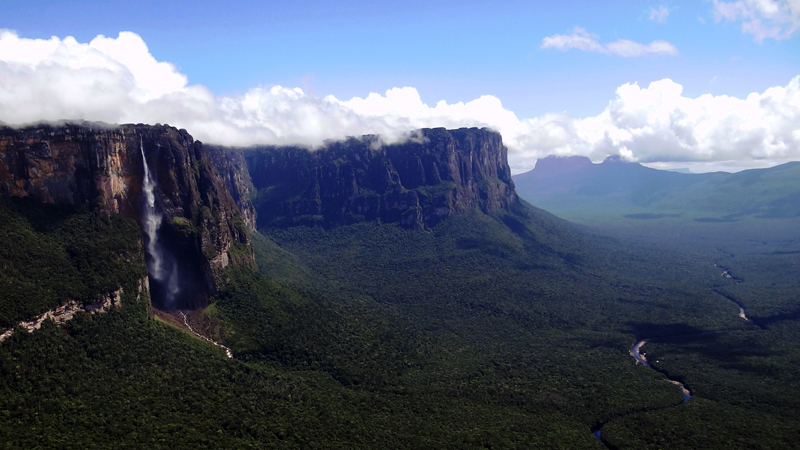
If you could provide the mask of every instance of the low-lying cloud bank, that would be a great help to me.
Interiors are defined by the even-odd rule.
[[[423,127],[487,126],[502,132],[515,173],[532,168],[537,158],[549,155],[586,155],[596,161],[615,154],[640,162],[659,162],[770,161],[800,158],[800,75],[786,84],[741,99],[725,96],[682,97],[682,86],[668,79],[653,82],[646,88],[631,83],[620,86],[604,111],[595,117],[577,118],[562,112],[529,119],[520,119],[494,96],[484,96],[465,103],[425,105],[415,88],[406,87],[343,101],[331,96],[323,98],[307,94],[298,88],[258,87],[238,96],[216,96],[203,85],[190,85],[186,76],[170,63],[157,61],[136,33],[122,32],[116,39],[99,36],[88,43],[79,43],[73,38],[41,40],[25,39],[10,31],[0,30],[0,121],[11,125],[66,119],[100,121],[115,123],[165,123],[184,128],[204,142],[242,146],[257,144],[298,144],[319,145],[325,140],[365,134],[382,134],[388,142],[411,130]]]

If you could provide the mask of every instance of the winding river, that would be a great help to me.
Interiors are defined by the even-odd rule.
[[[648,342],[649,338],[645,338],[636,342],[631,348],[629,352],[637,364],[641,363],[647,367],[651,368],[663,374],[660,370],[654,369],[648,362],[645,355],[642,351],[642,346]],[[713,286],[710,289],[721,296],[734,303],[739,307],[738,317],[748,322],[753,323],[750,318],[747,317],[745,308],[739,301],[729,295],[727,295],[717,289],[718,286]],[[667,378],[670,383],[674,384],[680,388],[683,394],[683,402],[686,403],[691,399],[691,392],[681,382]],[[731,269],[715,264],[713,264],[723,270],[721,277],[732,279],[737,284],[741,284],[743,280],[731,274]],[[601,442],[604,446],[609,447],[602,438],[602,426],[605,424],[601,424],[598,428],[592,430],[593,436]]]
[[[649,339],[641,339],[633,345],[629,353],[635,360],[637,364],[641,363],[648,367],[652,368],[648,362],[645,355],[641,349],[643,345],[649,341]],[[717,290],[715,285],[715,287],[710,288],[715,292],[736,304],[739,308],[739,317],[746,321],[751,322],[751,320],[747,317],[745,308],[740,302],[728,295],[726,295]],[[743,280],[735,276],[731,273],[731,269],[715,264],[715,266],[723,270],[721,274],[722,277],[732,279],[736,284],[740,284]],[[691,398],[691,392],[679,381],[667,379],[672,383],[676,385],[682,390],[684,397],[684,402],[688,402]]]
[[[720,295],[724,297],[734,303],[739,307],[739,317],[749,322],[753,322],[747,317],[745,308],[743,304],[738,300],[733,297],[722,292],[716,288],[721,286],[719,285],[711,287],[711,290]],[[723,270],[721,277],[730,279],[734,281],[736,285],[741,284],[744,280],[735,276],[731,273],[731,269],[717,264],[713,265]]]
[[[650,339],[642,339],[634,344],[634,346],[630,349],[630,353],[635,359],[637,364],[641,363],[648,367],[652,368],[647,361],[646,356],[642,353],[641,348]],[[682,392],[684,397],[683,402],[688,402],[691,398],[691,394],[689,390],[680,382],[675,380],[667,379],[670,383],[674,384],[680,388]]]

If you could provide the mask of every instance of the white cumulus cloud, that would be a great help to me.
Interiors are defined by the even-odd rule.
[[[579,118],[562,115],[552,117],[545,121],[534,119],[522,120],[519,127],[528,127],[516,135],[518,140],[533,136],[551,136],[550,140],[530,143],[521,142],[517,158],[519,166],[534,158],[551,154],[564,155],[584,155],[598,161],[609,155],[618,154],[630,160],[645,162],[761,161],[766,160],[782,161],[800,158],[800,76],[792,79],[787,86],[770,88],[762,93],[753,93],[743,99],[722,95],[718,96],[706,95],[691,99],[682,95],[682,86],[669,79],[652,82],[646,89],[634,84],[625,84],[617,89],[615,98],[597,117]]]
[[[742,32],[753,35],[756,42],[760,43],[769,38],[777,40],[788,39],[800,29],[800,0],[742,0],[731,2],[713,0],[715,21],[720,22],[721,20],[742,21]]]
[[[566,51],[572,49],[608,54],[624,57],[636,57],[650,54],[677,55],[678,51],[674,45],[664,40],[656,40],[647,45],[626,39],[622,39],[606,44],[600,43],[597,36],[591,34],[581,27],[575,27],[572,34],[566,35],[557,34],[543,38],[540,48],[547,49],[551,48]]]
[[[242,95],[218,96],[202,85],[193,85],[172,63],[156,61],[139,35],[123,31],[117,38],[97,37],[87,44],[71,38],[42,40],[24,39],[9,31],[0,31],[0,121],[13,125],[66,119],[129,123],[166,123],[186,129],[196,138],[211,143],[242,146],[256,144],[320,144],[325,140],[365,134],[381,134],[389,142],[415,129],[425,127],[488,126],[502,133],[514,172],[531,168],[537,158],[549,155],[585,155],[597,161],[616,153],[630,160],[655,163],[685,161],[708,162],[737,160],[744,164],[800,158],[800,76],[786,84],[743,98],[705,95],[695,98],[683,97],[682,86],[667,78],[642,87],[634,83],[620,86],[606,108],[597,116],[578,118],[561,112],[533,118],[518,118],[514,112],[505,108],[499,98],[487,95],[467,102],[426,104],[413,87],[395,88],[347,100],[311,95],[301,89],[278,86],[254,87]]]

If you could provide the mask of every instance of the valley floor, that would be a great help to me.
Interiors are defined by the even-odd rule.
[[[800,238],[782,231],[767,235],[727,227],[722,237],[705,228],[681,239],[665,230],[595,230],[569,224],[542,211],[526,207],[510,213],[491,216],[479,212],[452,217],[429,230],[412,230],[371,221],[334,228],[266,228],[252,237],[260,272],[229,268],[221,290],[208,308],[190,313],[154,311],[146,298],[132,297],[140,271],[119,277],[124,287],[121,305],[99,315],[78,314],[60,327],[48,320],[34,333],[15,333],[0,344],[0,446],[7,448],[108,448],[122,445],[143,448],[595,448],[600,449],[795,448],[800,439],[800,318],[799,309]],[[59,299],[42,295],[40,311],[6,308],[6,320],[47,310]],[[28,246],[53,245],[52,230],[30,231]],[[644,339],[648,368],[630,356],[631,345]],[[76,261],[68,251],[45,270]],[[233,358],[207,342],[209,338],[230,348]],[[674,382],[682,383],[692,394],[688,403]],[[24,266],[2,253],[0,264]],[[744,307],[750,322],[738,316]],[[68,282],[80,278],[64,272]]]

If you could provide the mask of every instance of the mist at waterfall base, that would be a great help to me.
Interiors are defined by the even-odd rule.
[[[144,237],[145,259],[148,271],[151,301],[155,307],[168,310],[173,309],[189,309],[202,305],[207,296],[202,274],[202,268],[196,259],[191,256],[195,254],[192,241],[180,235],[165,223],[164,209],[160,204],[157,193],[158,185],[147,158],[143,141],[140,140],[140,147],[143,160],[143,203],[141,221]]]

